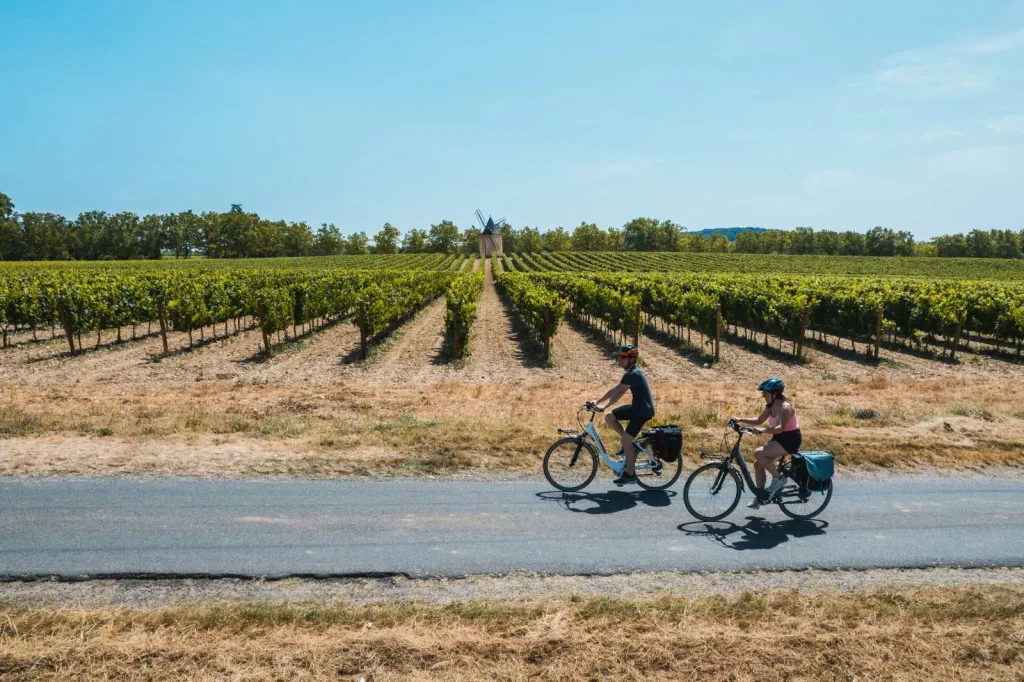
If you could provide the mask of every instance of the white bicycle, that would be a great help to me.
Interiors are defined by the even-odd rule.
[[[577,412],[578,429],[557,429],[564,436],[550,447],[544,457],[543,464],[544,474],[549,483],[559,490],[570,492],[581,490],[593,481],[598,471],[598,454],[607,467],[618,476],[622,474],[625,465],[624,454],[621,449],[613,456],[608,454],[594,424],[594,418],[597,412],[594,403],[589,402]],[[655,430],[644,430],[634,442],[634,450],[636,454],[635,469],[638,484],[645,489],[666,489],[677,481],[682,471],[682,456],[670,462],[660,458],[652,438]],[[584,425],[583,412],[590,412],[590,418]]]

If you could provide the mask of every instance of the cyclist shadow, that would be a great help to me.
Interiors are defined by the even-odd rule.
[[[544,500],[557,502],[568,510],[576,513],[597,514],[608,514],[624,511],[638,506],[642,504],[652,507],[663,507],[669,505],[676,492],[664,490],[649,490],[629,491],[612,490],[603,493],[565,492],[546,491],[535,495]]]
[[[788,520],[772,523],[763,518],[750,516],[744,526],[729,522],[691,522],[680,524],[677,528],[690,536],[703,536],[727,548],[740,551],[773,549],[791,538],[801,538],[826,534],[827,522],[819,519],[807,520]]]

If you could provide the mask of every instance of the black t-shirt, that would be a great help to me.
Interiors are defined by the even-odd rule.
[[[635,415],[640,416],[653,417],[655,413],[653,398],[647,378],[639,366],[635,365],[625,373],[620,383],[629,386],[632,397],[631,405]]]

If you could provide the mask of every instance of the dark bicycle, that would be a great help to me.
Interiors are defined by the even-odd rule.
[[[728,424],[738,436],[728,455],[700,452],[700,458],[713,461],[696,469],[686,481],[683,495],[686,508],[695,517],[704,521],[716,521],[724,518],[737,508],[745,482],[762,504],[778,504],[782,512],[792,518],[802,520],[813,518],[822,512],[830,502],[834,488],[831,477],[820,482],[809,478],[803,462],[788,455],[781,458],[777,464],[780,474],[789,480],[772,495],[757,488],[739,447],[744,434],[754,433],[751,429],[740,426],[735,419],[730,419]]]

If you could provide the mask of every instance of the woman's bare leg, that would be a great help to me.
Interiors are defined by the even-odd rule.
[[[774,441],[770,441],[756,451],[755,454],[758,463],[769,473],[775,478],[779,477],[779,472],[774,461],[787,454],[782,445]]]
[[[764,448],[763,446],[758,448],[754,451],[755,463],[754,462],[755,481],[757,488],[763,490],[766,482],[766,474],[764,465],[762,463],[761,458]]]

